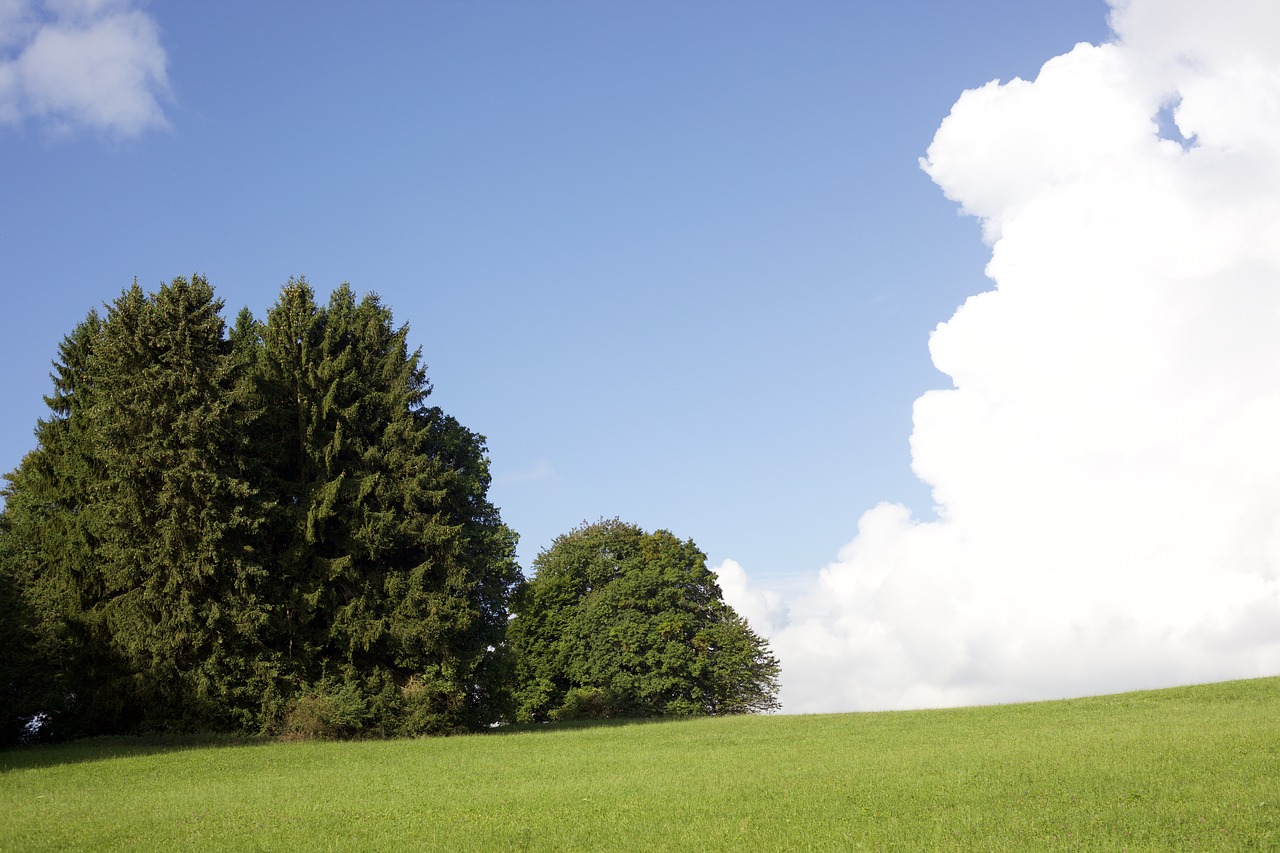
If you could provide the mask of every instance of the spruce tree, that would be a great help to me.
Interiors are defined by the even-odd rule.
[[[12,741],[33,714],[45,715],[44,733],[67,734],[185,728],[341,735],[366,733],[411,734],[481,728],[502,717],[509,694],[504,642],[509,600],[521,574],[514,560],[515,538],[487,498],[489,478],[484,439],[425,401],[431,391],[419,353],[376,295],[358,299],[345,284],[320,308],[305,280],[290,280],[263,324],[243,310],[229,333],[207,280],[176,278],[150,295],[135,284],[108,306],[104,318],[92,313],[62,344],[49,403],[52,415],[37,426],[37,446],[10,477],[0,528],[0,638],[31,651],[0,666],[0,693],[8,707],[0,735]]]
[[[220,312],[223,305],[203,277],[176,278],[149,297],[135,283],[109,307],[91,374],[94,382],[93,425],[103,474],[94,497],[103,516],[102,585],[88,607],[93,622],[107,626],[112,646],[127,663],[129,675],[120,691],[120,701],[131,708],[135,722],[150,725],[217,727],[250,723],[271,664],[255,655],[269,610],[259,594],[262,574],[253,545],[260,519],[257,495],[241,475],[239,457],[247,412],[238,394],[242,387]]]
[[[283,672],[290,681],[284,692],[289,693],[314,680],[322,670],[327,631],[322,602],[329,572],[318,550],[315,525],[309,522],[323,458],[316,450],[325,394],[317,374],[323,321],[307,281],[290,279],[260,330],[261,345],[257,352],[254,376],[263,414],[254,427],[247,451],[259,488],[271,498],[263,544],[268,566],[267,594],[276,607],[268,632],[268,643],[281,655]]]
[[[42,714],[44,737],[88,733],[112,727],[113,703],[104,703],[96,686],[116,676],[120,670],[104,633],[96,631],[84,609],[101,585],[100,551],[105,529],[96,496],[103,471],[93,431],[93,363],[102,333],[102,321],[94,311],[61,341],[51,377],[54,391],[44,399],[51,413],[36,424],[36,446],[7,477],[4,512],[0,520],[0,574],[6,599],[9,675],[3,678],[10,695],[9,732],[16,732],[14,721]]]
[[[373,294],[359,301],[345,284],[319,309],[305,280],[291,280],[268,315],[261,368],[267,405],[260,445],[273,461],[262,466],[277,505],[272,528],[278,531],[272,585],[284,607],[274,635],[304,695],[320,703],[339,697],[360,726],[387,733],[421,733],[478,727],[496,718],[502,691],[496,683],[509,594],[520,575],[513,558],[514,538],[487,499],[488,478],[483,439],[424,403],[430,391],[419,352],[407,349],[407,327],[395,328],[391,313]]]

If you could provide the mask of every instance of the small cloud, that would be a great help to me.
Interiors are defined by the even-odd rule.
[[[27,119],[45,122],[60,132],[85,127],[122,137],[136,137],[145,131],[168,126],[159,100],[168,95],[167,60],[154,20],[128,3],[115,0],[0,0],[0,123],[16,125]]]

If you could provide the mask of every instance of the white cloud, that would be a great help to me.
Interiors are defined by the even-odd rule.
[[[768,614],[766,631],[783,663],[783,707],[791,712],[932,706],[1020,700],[1280,673],[1280,105],[1280,6],[1268,0],[1220,2],[1126,0],[1112,13],[1113,42],[1081,46],[1046,63],[1034,82],[1014,80],[965,92],[939,129],[922,165],[949,198],[980,219],[993,253],[987,271],[997,287],[970,299],[931,336],[931,356],[956,387],[923,395],[914,405],[913,469],[933,489],[939,520],[919,522],[900,506],[880,505],[862,516],[856,538],[813,579],[809,589]],[[736,565],[720,567],[728,602],[754,613],[764,595]],[[1174,103],[1173,117],[1190,147],[1159,136],[1157,113]]]
[[[786,616],[785,604],[781,595],[774,591],[760,589],[752,585],[746,572],[740,564],[730,558],[712,569],[718,574],[718,581],[726,601],[730,602],[738,614],[746,619],[757,632],[767,636],[775,633],[784,623]]]
[[[30,0],[0,0],[0,50],[7,50],[27,39],[36,26],[34,13]]]
[[[126,138],[167,125],[159,100],[168,94],[166,57],[153,19],[123,0],[0,0],[0,123],[17,124],[28,118],[44,121],[60,130],[84,126]]]

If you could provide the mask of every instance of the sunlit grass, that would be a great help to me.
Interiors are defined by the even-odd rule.
[[[201,746],[161,745],[117,739],[0,753],[0,849],[290,849],[606,850],[1105,849],[1124,850],[1273,849],[1280,845],[1280,679],[1275,678],[1069,701],[942,711],[721,719],[540,729],[467,737],[402,741]]]

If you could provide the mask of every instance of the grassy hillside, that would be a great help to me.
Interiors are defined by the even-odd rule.
[[[111,739],[0,754],[0,849],[330,849],[567,850],[1142,849],[1274,849],[1280,846],[1280,677],[1068,701],[959,710],[787,717],[746,717],[540,730],[417,741],[183,747]]]

